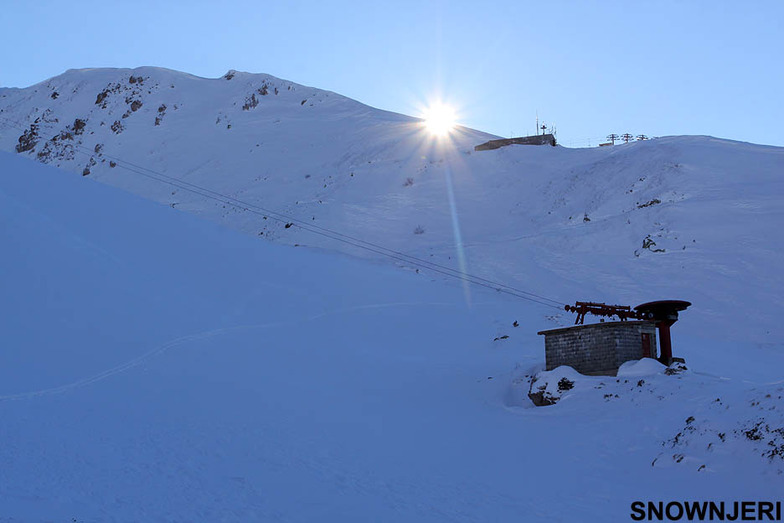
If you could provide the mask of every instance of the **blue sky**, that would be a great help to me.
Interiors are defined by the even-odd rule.
[[[0,86],[26,87],[72,68],[159,66],[217,78],[229,69],[267,73],[296,82],[330,90],[382,109],[416,115],[431,101],[440,99],[457,107],[463,124],[502,136],[533,134],[536,117],[556,126],[560,142],[567,146],[595,145],[611,132],[650,135],[704,134],[757,143],[784,145],[784,59],[784,1],[544,2],[297,2],[63,1],[11,2],[3,7],[4,30],[0,34]]]

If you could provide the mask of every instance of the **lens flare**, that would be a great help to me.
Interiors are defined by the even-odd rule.
[[[454,128],[456,124],[456,111],[451,107],[442,103],[434,103],[424,111],[423,116],[425,128],[432,134],[437,137],[443,137],[448,135]]]
[[[445,178],[452,222],[455,245],[459,269],[461,276],[466,303],[470,308],[471,304],[471,296],[469,282],[465,275],[467,274],[467,265],[457,207],[454,193],[451,169],[448,164],[445,173]]]

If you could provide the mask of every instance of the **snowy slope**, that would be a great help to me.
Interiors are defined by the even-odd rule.
[[[417,274],[343,257],[264,242],[79,177],[0,152],[0,291],[4,297],[0,314],[0,521],[433,521],[626,521],[633,500],[776,500],[781,492],[784,467],[784,383],[724,379],[692,370],[669,376],[654,362],[629,365],[615,378],[582,378],[563,368],[539,376],[562,400],[552,407],[536,408],[526,399],[531,375],[542,367],[542,343],[534,334],[539,306],[479,288],[467,308],[460,287]],[[780,370],[782,362],[775,352],[756,353],[755,365]],[[555,384],[565,377],[574,381],[573,389],[556,393]],[[701,338],[693,347],[708,352],[713,343]]]
[[[219,79],[205,79],[158,68],[73,70],[29,88],[0,90],[0,148],[40,160],[205,217],[241,231],[291,245],[304,245],[375,258],[379,255],[305,231],[296,224],[312,225],[457,269],[462,255],[467,272],[564,303],[587,300],[634,305],[656,299],[684,299],[695,303],[675,328],[676,352],[714,373],[759,378],[771,374],[753,363],[759,353],[781,353],[784,328],[778,318],[784,305],[781,250],[776,246],[784,216],[778,197],[784,192],[784,150],[705,137],[671,137],[608,148],[570,150],[563,148],[517,146],[475,153],[473,147],[491,136],[462,127],[446,142],[432,139],[415,118],[376,110],[342,96],[263,75],[231,72]],[[534,329],[572,323],[572,318],[546,306],[537,314]],[[691,338],[713,338],[711,351],[692,350]],[[459,223],[462,250],[456,249],[455,223]],[[241,200],[240,208],[224,201],[227,197]]]

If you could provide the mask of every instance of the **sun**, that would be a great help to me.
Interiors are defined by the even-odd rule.
[[[445,104],[439,102],[431,105],[424,111],[423,116],[425,128],[433,135],[437,137],[443,137],[448,135],[454,128],[456,124],[456,113],[453,108]]]

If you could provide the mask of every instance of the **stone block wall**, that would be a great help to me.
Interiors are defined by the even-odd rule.
[[[618,321],[576,326],[539,332],[538,334],[545,336],[545,348],[546,370],[551,370],[562,365],[569,365],[582,374],[595,375],[615,375],[621,364],[627,361],[643,358],[643,333],[649,334],[650,340],[650,356],[657,357],[656,345],[656,330],[653,322],[639,321]]]

